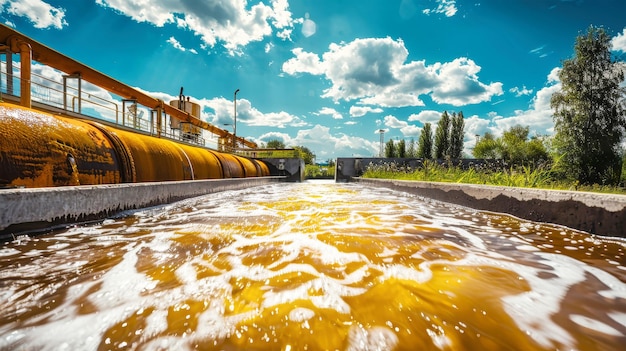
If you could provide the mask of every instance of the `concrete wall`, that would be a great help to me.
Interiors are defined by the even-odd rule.
[[[10,240],[16,235],[36,232],[70,223],[82,222],[102,219],[122,211],[164,204],[187,198],[228,190],[247,188],[279,181],[282,177],[252,177],[227,179],[140,183],[44,188],[10,189],[0,190],[0,241]]]
[[[361,184],[398,190],[429,198],[476,209],[510,214],[520,218],[541,222],[553,223],[599,235],[618,237],[626,237],[626,195],[605,194],[573,191],[563,191],[464,184],[374,179],[352,178],[351,180]]]
[[[282,181],[295,182],[301,182],[305,180],[305,165],[303,160],[299,158],[264,158],[259,160],[264,162],[268,167],[272,176],[281,176],[285,177]]]

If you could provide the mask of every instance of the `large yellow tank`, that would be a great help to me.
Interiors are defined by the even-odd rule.
[[[269,168],[266,163],[263,162],[259,160],[253,160],[259,167],[261,171],[260,172],[260,176],[270,176],[271,174]]]
[[[241,163],[238,161],[237,157],[231,154],[221,153],[215,152],[214,154],[219,158],[224,174],[224,178],[241,178],[245,177],[245,173]]]
[[[217,179],[224,178],[222,167],[218,158],[213,153],[208,150],[183,144],[179,144],[180,148],[184,151],[192,166],[193,170],[194,179]]]
[[[269,175],[269,169],[263,162],[207,149],[117,128],[90,121],[59,116],[0,102],[0,187],[40,187],[105,184],[119,183],[253,177]]]
[[[254,162],[250,159],[238,156],[235,156],[241,164],[244,170],[244,176],[247,177],[255,177],[259,176],[259,173],[257,168]]]
[[[106,136],[99,130],[90,124],[77,120],[68,119],[6,103],[0,103],[0,187],[40,187],[118,183],[122,181],[118,159],[114,147]]]
[[[135,181],[140,182],[165,181],[188,180],[193,179],[192,168],[190,162],[185,156],[180,146],[171,141],[123,130],[114,130],[108,129],[123,142],[134,163],[135,175]]]

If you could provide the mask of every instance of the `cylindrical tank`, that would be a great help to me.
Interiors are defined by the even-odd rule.
[[[270,176],[271,174],[269,168],[265,162],[258,160],[253,160],[257,163],[261,170],[260,175],[263,176]]]
[[[33,187],[103,184],[118,183],[122,181],[117,157],[113,146],[107,137],[98,129],[82,121],[60,117],[10,104],[0,103],[0,187],[12,187],[16,186]]]
[[[224,178],[241,178],[245,177],[245,173],[242,165],[234,155],[230,154],[215,152],[214,154],[217,156],[221,163],[224,174]]]
[[[247,158],[238,156],[235,156],[241,164],[244,170],[244,176],[247,177],[255,177],[259,176],[259,174],[256,166],[254,162],[251,160]]]
[[[185,155],[180,146],[169,140],[156,138],[149,136],[128,131],[120,130],[113,131],[109,128],[113,134],[122,140],[128,152],[131,156],[134,164],[136,181],[141,182],[164,181],[189,180],[193,179],[192,164]]]
[[[38,187],[105,184],[128,182],[140,182],[253,177],[270,175],[266,164],[260,161],[229,154],[120,129],[95,122],[58,116],[10,104],[0,103],[0,187]]]
[[[201,148],[183,144],[179,144],[179,146],[183,151],[191,163],[193,170],[193,179],[217,179],[224,178],[221,163],[215,154],[208,150]]]

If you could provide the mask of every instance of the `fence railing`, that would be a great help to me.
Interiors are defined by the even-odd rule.
[[[218,141],[215,135],[204,130],[200,130],[200,133],[191,134],[179,129],[172,129],[167,122],[169,118],[163,112],[161,127],[159,132],[156,115],[156,111],[121,98],[117,99],[105,90],[86,82],[77,83],[78,87],[68,83],[67,78],[78,78],[73,76],[62,76],[56,71],[54,72],[64,78],[61,82],[31,71],[30,83],[31,87],[31,100],[52,107],[121,126],[170,139],[196,145],[217,149]],[[21,85],[23,81],[19,74],[19,65],[13,61],[12,74],[8,73],[7,62],[3,60],[0,64],[0,100],[6,95],[19,98]],[[86,87],[100,93],[106,93],[111,98],[104,98],[92,92],[86,92],[81,89],[81,83],[85,83]],[[211,137],[206,138],[207,132]]]

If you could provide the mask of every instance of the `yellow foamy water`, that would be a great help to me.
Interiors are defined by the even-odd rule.
[[[597,237],[565,228],[452,206],[402,193],[356,185],[313,182],[298,184],[278,184],[190,199],[172,205],[134,212],[123,218],[107,220],[100,225],[72,228],[49,236],[19,239],[0,248],[0,350],[19,350],[489,350],[622,350],[626,342],[626,244],[623,240]]]

